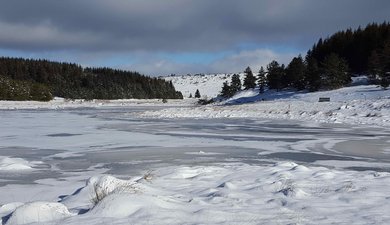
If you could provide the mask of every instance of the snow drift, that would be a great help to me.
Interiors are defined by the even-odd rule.
[[[386,216],[390,208],[388,203],[390,191],[387,187],[390,180],[390,173],[368,171],[362,172],[343,170],[334,170],[323,167],[310,167],[290,162],[282,162],[274,164],[255,166],[241,163],[221,164],[206,166],[175,166],[161,169],[153,173],[153,178],[142,176],[136,177],[129,180],[123,180],[110,176],[93,177],[87,181],[86,185],[64,199],[59,203],[37,202],[23,204],[15,209],[10,215],[6,224],[23,224],[33,222],[40,223],[51,221],[56,224],[92,224],[108,222],[114,224],[235,224],[239,223],[254,224],[292,224],[296,223],[311,224],[327,224],[334,223],[357,224],[385,224],[390,222],[390,217]],[[99,190],[105,192],[104,196],[97,202],[90,201]],[[90,208],[83,208],[86,204]]]

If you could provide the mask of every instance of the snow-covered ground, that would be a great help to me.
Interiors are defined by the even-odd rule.
[[[171,100],[163,104],[161,100],[70,101],[58,98],[48,103],[0,101],[0,220],[4,224],[244,224],[390,224],[389,184],[390,180],[390,92],[371,85],[357,85],[337,90],[312,93],[274,92],[258,95],[257,90],[242,91],[230,99],[208,106],[195,106],[196,99]],[[192,88],[214,97],[211,86],[203,90],[197,86]],[[330,97],[330,102],[318,102],[318,97]],[[223,80],[215,76],[214,81],[222,84]]]
[[[285,91],[277,92],[272,90],[260,95],[257,90],[242,91],[230,99],[210,105],[199,107],[186,107],[178,109],[166,109],[158,111],[150,111],[146,112],[141,116],[150,117],[173,118],[238,118],[236,117],[247,118],[286,119],[312,121],[324,123],[372,124],[370,125],[390,126],[390,90],[384,90],[375,85],[356,85],[352,86],[330,91],[323,91],[310,93],[304,92]],[[329,97],[331,102],[319,102],[320,97]],[[359,84],[363,83],[361,78],[355,78],[355,84]],[[185,85],[191,85],[186,82]]]
[[[222,86],[225,81],[230,82],[233,74],[198,74],[196,75],[190,75],[174,76],[162,77],[168,81],[172,81],[173,84],[176,90],[181,91],[184,97],[188,98],[191,93],[194,98],[195,91],[198,89],[202,97],[213,98],[217,96],[221,92]],[[239,73],[240,77],[243,82],[244,77],[244,73]]]
[[[5,224],[21,224],[52,221],[56,224],[190,224],[338,224],[385,224],[390,222],[389,202],[390,189],[387,188],[390,181],[390,173],[344,171],[332,170],[322,167],[308,167],[289,162],[285,162],[266,166],[256,166],[245,164],[225,164],[210,166],[201,166],[187,167],[183,166],[162,168],[146,177],[135,177],[128,180],[121,180],[111,176],[100,176],[90,178],[83,187],[76,192],[63,198],[59,203],[49,202],[38,202],[19,204]],[[0,211],[4,208],[14,208],[10,205],[4,205]],[[90,210],[82,215],[77,215],[83,210]]]
[[[106,107],[53,110],[49,109],[29,110],[0,110],[0,179],[0,216],[3,224],[207,224],[390,224],[389,203],[390,191],[387,187],[390,181],[389,128],[357,126],[333,125],[322,126],[315,123],[250,119],[149,119],[134,117],[141,111],[154,110],[156,106],[146,106],[139,108],[130,105],[125,107]]]

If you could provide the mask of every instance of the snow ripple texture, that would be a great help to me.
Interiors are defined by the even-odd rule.
[[[82,188],[64,198],[58,203],[16,203],[13,210],[10,203],[1,207],[0,212],[7,210],[14,211],[3,217],[5,224],[40,223],[50,221],[54,224],[181,224],[337,224],[390,224],[389,206],[390,190],[388,186],[390,179],[390,174],[385,172],[336,170],[323,167],[309,167],[291,162],[282,162],[271,165],[257,166],[239,163],[189,167],[185,166],[163,168],[145,175],[127,180],[123,180],[107,175],[90,178]],[[98,192],[104,192],[104,196],[97,201],[91,201]]]

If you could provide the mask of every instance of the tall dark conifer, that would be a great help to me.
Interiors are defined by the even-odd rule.
[[[197,89],[194,96],[196,98],[200,98],[201,96],[199,90]]]
[[[312,92],[317,91],[321,88],[322,84],[321,75],[320,76],[320,71],[317,60],[313,57],[308,57],[306,60],[307,67],[306,71],[305,82],[307,86],[307,89]]]
[[[226,80],[223,84],[222,89],[220,95],[225,98],[228,98],[233,96],[232,92],[231,87]]]
[[[298,90],[302,90],[306,87],[305,80],[306,66],[300,54],[298,57],[294,57],[287,67],[286,70],[286,75],[285,80],[287,84],[287,86],[297,88]]]
[[[250,88],[255,88],[256,84],[256,77],[254,76],[252,71],[249,66],[245,69],[244,74],[245,72],[245,76],[243,84],[245,90],[252,89]]]
[[[262,65],[259,71],[258,78],[259,92],[260,94],[264,93],[266,84],[267,82],[266,77],[266,73],[263,67]]]
[[[267,81],[269,89],[275,89],[278,91],[280,91],[283,87],[283,78],[285,73],[284,69],[284,65],[280,66],[278,62],[274,60],[275,61],[273,61],[267,65]]]
[[[324,63],[323,61],[321,68],[321,78],[325,87],[329,89],[333,89],[342,87],[347,84],[350,83],[351,79],[349,74],[348,73],[348,65],[346,61],[337,55],[333,53],[332,53],[324,59]]]
[[[238,92],[239,91],[241,91],[242,86],[241,82],[240,77],[238,74],[234,74],[232,77],[231,82],[231,90],[234,94]]]

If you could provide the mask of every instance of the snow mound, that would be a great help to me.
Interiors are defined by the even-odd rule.
[[[122,180],[114,177],[106,175],[107,176],[95,177],[97,176],[90,178],[87,182],[87,186],[92,187],[93,187],[95,192],[100,193],[107,195],[113,192],[118,191],[122,191],[128,188],[131,190],[130,186],[131,187],[133,186],[137,183],[134,181]]]
[[[140,178],[137,178],[133,180],[123,180],[107,175],[102,176],[95,176],[88,179],[85,186],[77,190],[72,194],[65,197],[60,201],[69,208],[76,208],[76,212],[80,210],[88,211],[91,208],[96,204],[97,204],[103,199],[113,193],[120,193],[129,192],[133,193],[137,191],[136,185]]]
[[[73,215],[68,211],[67,207],[60,203],[44,202],[34,202],[32,203],[27,203],[23,205],[16,208],[6,223],[8,225],[18,224],[41,223],[52,221],[58,221]]]
[[[13,158],[5,157],[1,158],[0,156],[0,171],[11,171],[28,170],[32,170],[32,164],[29,162],[23,159],[19,158]]]
[[[274,164],[258,165],[251,165],[243,163],[225,163],[206,166],[174,166],[160,168],[150,181],[143,176],[137,177],[130,180],[123,180],[110,176],[99,176],[91,177],[84,186],[68,197],[62,203],[48,203],[42,202],[28,203],[21,206],[13,205],[3,205],[0,211],[6,213],[17,207],[8,220],[6,224],[44,223],[49,220],[56,224],[95,224],[99,223],[114,224],[265,224],[341,224],[355,224],[357,220],[361,224],[389,224],[390,218],[386,216],[390,210],[388,202],[390,191],[387,187],[390,180],[390,174],[385,172],[338,170],[315,166],[301,165],[291,162],[282,162]],[[96,191],[105,193],[104,197],[84,211],[81,210],[87,197],[91,198]],[[65,208],[71,198],[75,206]]]
[[[18,202],[14,202],[12,203],[5,204],[0,207],[0,223],[1,221],[3,225],[7,219],[9,215],[14,211],[16,211],[14,210],[25,203]]]

